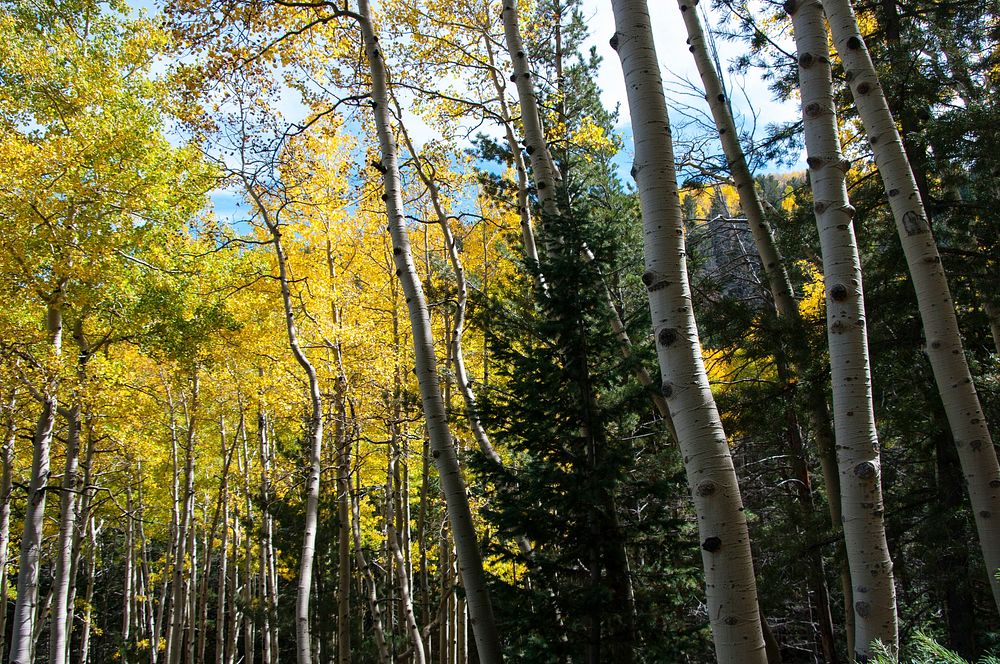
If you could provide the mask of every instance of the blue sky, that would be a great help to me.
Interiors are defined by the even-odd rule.
[[[594,46],[603,59],[598,78],[604,104],[610,108],[621,105],[618,130],[625,140],[623,151],[616,160],[626,181],[632,158],[631,134],[623,76],[617,55],[609,45],[614,23],[610,0],[583,0],[583,12],[592,33],[587,46]],[[684,81],[689,81],[700,87],[698,73],[686,43],[686,33],[677,3],[670,0],[653,0],[649,6],[662,76],[668,89],[668,99],[672,96],[670,91],[684,88]],[[753,126],[757,138],[761,138],[768,124],[785,122],[795,119],[799,112],[797,103],[775,101],[765,82],[757,71],[751,71],[747,76],[738,78],[728,75],[727,86],[733,91],[732,100],[738,123],[749,129]],[[241,216],[236,206],[240,198],[227,192],[216,192],[211,196],[218,215],[233,219]],[[745,51],[745,44],[718,39],[716,45],[724,68]],[[418,146],[434,136],[432,131],[416,117],[409,117],[406,124]],[[707,114],[707,106],[701,98],[691,94],[675,96],[681,104],[691,106]],[[283,109],[290,119],[301,114],[301,107],[291,92],[283,102]],[[155,0],[129,0],[133,7],[155,12],[160,4]],[[671,109],[671,120],[675,127],[675,135],[682,134],[683,115]],[[717,19],[706,6],[706,2],[698,4],[700,9],[708,11],[706,23],[714,27]],[[749,108],[746,98],[753,99],[753,109]],[[756,126],[752,117],[756,112]],[[738,93],[741,87],[745,94]]]

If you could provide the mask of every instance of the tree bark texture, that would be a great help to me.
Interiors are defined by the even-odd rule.
[[[482,664],[495,664],[502,661],[499,638],[465,486],[449,429],[440,387],[428,307],[412,256],[404,217],[397,151],[390,120],[385,65],[372,22],[367,0],[359,0],[360,24],[371,75],[373,108],[381,150],[381,163],[385,192],[384,196],[393,246],[393,256],[408,306],[413,338],[416,373],[420,390],[426,426],[446,503],[466,588],[472,626]]]
[[[819,0],[789,1],[785,6],[792,18],[798,55],[802,110],[808,165],[823,259],[835,430],[842,498],[843,525],[854,596],[855,634],[855,657],[864,662],[871,654],[871,643],[877,639],[894,649],[898,641],[892,565],[886,541],[881,486],[881,467],[872,398],[861,268],[852,223],[854,210],[848,199],[845,174],[850,165],[842,154],[837,130],[827,35]]]
[[[859,27],[850,0],[823,0],[823,7],[828,18],[834,44],[842,60],[847,80],[871,146],[896,224],[915,290],[925,336],[925,347],[944,406],[966,480],[982,551],[995,601],[1000,608],[1000,581],[995,576],[1000,567],[1000,465],[965,355],[954,303],[939,254],[907,155]]]
[[[646,270],[642,278],[648,293],[663,389],[676,430],[697,515],[705,575],[708,609],[719,663],[764,664],[766,656],[757,603],[757,595],[747,525],[734,466],[700,353],[700,344],[693,311],[685,261],[684,233],[665,98],[645,0],[613,0],[616,31],[611,41],[620,56],[625,79],[635,144],[634,174],[639,192],[645,236],[644,251]]]

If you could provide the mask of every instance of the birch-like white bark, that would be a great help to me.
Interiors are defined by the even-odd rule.
[[[47,485],[50,472],[50,451],[58,407],[57,391],[58,385],[58,370],[53,367],[45,389],[41,412],[38,418],[33,439],[32,463],[21,539],[19,571],[17,585],[17,598],[14,612],[9,660],[11,664],[31,664],[37,608],[41,550]],[[58,363],[61,354],[63,325],[62,313],[64,284],[61,284],[47,306],[46,324],[47,328],[50,359]]]
[[[871,387],[861,267],[852,224],[854,210],[848,199],[845,174],[850,164],[842,155],[837,129],[826,28],[819,0],[789,0],[785,6],[793,21],[798,58],[802,112],[810,180],[823,257],[829,347],[834,408],[834,423],[840,476],[844,534],[854,593],[855,656],[865,662],[871,655],[871,643],[877,639],[894,650],[898,641],[892,566],[885,537],[884,514],[880,481],[881,469]]]
[[[10,533],[11,494],[13,483],[12,472],[17,429],[16,420],[17,393],[15,388],[11,394],[10,400],[4,404],[5,418],[5,428],[3,445],[0,449],[0,462],[2,469],[0,476],[0,659],[5,651],[6,618],[9,592],[8,585],[7,564],[9,555]]]
[[[270,211],[257,189],[249,182],[245,182],[247,191],[253,201],[271,236],[278,266],[279,278],[288,342],[296,361],[308,378],[310,403],[308,475],[305,486],[305,509],[302,546],[300,557],[295,610],[296,656],[298,664],[312,664],[312,653],[310,619],[309,612],[318,517],[323,435],[324,428],[321,389],[315,368],[301,347],[295,322],[289,280],[287,258],[282,240],[282,232],[279,222]]]
[[[689,51],[693,54],[731,175],[737,190],[741,208],[747,219],[757,252],[763,265],[776,315],[792,323],[793,329],[798,330],[802,323],[800,310],[783,259],[776,245],[773,233],[765,218],[763,202],[758,192],[741,143],[730,103],[721,76],[711,55],[698,8],[699,0],[677,0],[688,34]],[[808,392],[806,406],[823,472],[831,518],[835,528],[840,526],[840,493],[830,419],[825,396],[820,387],[809,382],[805,387]],[[832,661],[836,656],[832,649],[833,626],[828,609],[820,609],[820,630],[827,659]],[[796,353],[792,344],[793,366],[798,377],[805,374],[800,353]],[[854,604],[848,591],[845,600],[848,609]]]
[[[466,583],[467,599],[479,655],[483,664],[495,664],[502,661],[499,638],[464,481],[451,435],[441,394],[429,312],[423,290],[414,265],[404,218],[396,145],[390,121],[385,65],[371,19],[371,14],[367,0],[358,0],[360,24],[366,56],[370,67],[372,104],[381,151],[380,169],[383,173],[384,197],[393,247],[394,260],[407,302],[412,331],[416,374],[420,390],[426,426],[446,503],[460,563]]]
[[[613,0],[616,31],[611,41],[622,62],[635,143],[634,173],[638,187],[645,235],[644,250],[646,266],[643,281],[647,289],[662,380],[662,388],[674,422],[697,515],[705,575],[708,610],[718,662],[729,664],[763,664],[766,660],[747,525],[734,466],[703,363],[686,270],[684,234],[666,105],[646,0]]]
[[[73,606],[70,602],[70,585],[74,576],[73,551],[76,538],[77,498],[77,489],[82,421],[81,395],[78,388],[74,395],[74,403],[70,408],[59,411],[67,418],[66,458],[61,488],[59,529],[56,564],[53,579],[53,606],[51,614],[49,656],[49,664],[66,664],[69,653],[69,634],[72,627]],[[76,371],[78,383],[83,386],[86,377],[86,368],[91,352],[84,336],[82,320],[78,319],[73,326],[73,336],[78,349]],[[126,621],[129,615],[126,609]],[[129,600],[124,603],[129,606]]]
[[[955,442],[970,498],[986,568],[996,604],[1000,608],[1000,582],[995,574],[1000,570],[1000,465],[965,355],[953,299],[910,164],[849,0],[823,0],[823,6],[828,18],[834,44],[843,63],[846,78],[870,143],[895,221],[915,290],[926,341],[926,350]]]

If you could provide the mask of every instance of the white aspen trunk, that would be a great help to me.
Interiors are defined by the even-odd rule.
[[[692,306],[685,262],[684,230],[679,201],[667,109],[645,0],[612,0],[616,29],[612,42],[622,61],[635,143],[634,175],[638,186],[645,236],[644,249],[646,269],[642,279],[647,288],[664,392],[678,436],[699,525],[708,608],[718,662],[729,664],[763,664],[766,660],[747,525],[732,458],[705,371]]]
[[[190,554],[191,539],[189,534],[193,529],[195,491],[194,487],[195,473],[195,445],[198,399],[200,383],[197,368],[192,373],[192,393],[190,407],[185,407],[187,418],[187,429],[185,451],[185,485],[181,510],[179,516],[173,563],[173,594],[169,613],[170,633],[168,645],[168,664],[180,664],[184,642],[185,628],[188,617],[188,591],[190,587],[190,573],[185,572],[185,566]]]
[[[73,561],[73,550],[76,537],[77,497],[81,428],[81,395],[77,392],[74,396],[75,403],[68,409],[62,411],[68,422],[65,465],[61,487],[59,529],[55,569],[53,579],[53,603],[50,626],[49,664],[67,664],[70,632],[72,625],[73,606],[70,602],[70,586],[75,568]],[[86,379],[86,365],[90,356],[90,350],[83,336],[82,321],[77,320],[72,331],[78,348],[76,374],[81,386]],[[129,616],[125,608],[125,617]]]
[[[244,479],[244,500],[245,520],[253,522],[253,507],[251,499],[249,479],[251,463],[249,442],[245,428],[241,430],[242,437],[242,452],[240,470],[240,474]],[[254,606],[254,581],[253,564],[254,556],[252,555],[253,541],[248,532],[244,540],[243,561],[245,582],[243,588],[243,606],[249,607]],[[253,662],[255,658],[255,621],[246,615],[238,613],[230,618],[235,622],[242,620],[244,643],[244,661]],[[317,455],[322,451],[316,450]]]
[[[217,586],[217,597],[215,617],[215,664],[225,664],[226,649],[228,644],[225,637],[227,610],[227,593],[229,550],[230,513],[228,483],[228,474],[224,468],[220,489],[222,527],[219,553],[220,557]],[[228,457],[231,453],[227,448],[225,437],[224,421],[220,419],[220,439],[223,456]],[[244,421],[241,414],[241,427]]]
[[[1000,567],[1000,465],[965,355],[954,304],[940,257],[910,164],[849,0],[824,0],[823,6],[828,18],[834,44],[842,60],[847,80],[871,146],[896,224],[915,291],[924,331],[927,353],[943,404],[965,477],[984,559],[995,602],[1000,608],[1000,580],[995,576]]]
[[[331,317],[336,330],[336,335],[333,350],[337,374],[334,391],[335,396],[334,445],[337,497],[338,529],[337,540],[338,562],[336,656],[337,664],[350,664],[351,660],[351,566],[350,557],[351,526],[350,489],[347,480],[350,473],[350,448],[347,435],[347,409],[346,404],[348,385],[343,362],[342,342],[343,328],[336,283],[336,267],[331,239],[326,240],[326,249],[329,283],[331,290]]]
[[[187,618],[185,634],[185,664],[196,664],[195,660],[197,637],[202,628],[199,612],[198,573],[198,532],[194,517],[195,498],[193,494],[192,501],[192,513],[191,526],[189,530],[189,551],[190,573],[186,582],[185,595],[187,602]]]
[[[994,344],[995,352],[1000,356],[1000,311],[996,305],[988,300],[984,302],[984,308],[987,315]]]
[[[350,476],[347,477],[348,490],[352,497],[351,505],[353,514],[351,523],[355,554],[357,565],[362,574],[367,593],[368,604],[372,615],[372,629],[374,633],[380,664],[390,664],[391,660],[387,644],[377,592],[376,581],[363,552],[360,527],[360,517],[359,498],[353,495],[350,485]]]
[[[747,219],[757,252],[764,268],[775,312],[778,316],[791,321],[797,331],[801,324],[801,315],[783,259],[776,245],[772,231],[764,216],[764,208],[746,159],[731,108],[721,76],[711,55],[698,8],[699,0],[677,0],[688,35],[689,49],[694,57],[728,166],[737,190],[741,208]],[[829,417],[825,397],[818,387],[808,384],[807,413],[813,428],[827,492],[834,529],[840,526],[840,496],[834,448],[830,435]],[[827,661],[836,661],[836,654],[832,649],[833,627],[828,608],[822,609],[819,624]],[[798,356],[793,358],[793,367],[798,376],[805,374]],[[846,607],[852,611],[853,602],[849,592],[845,598]],[[818,579],[824,578],[820,569]]]
[[[90,639],[92,631],[93,604],[97,567],[97,542],[99,534],[103,527],[103,521],[99,525],[91,515],[88,526],[88,569],[87,584],[85,592],[85,607],[83,611],[78,664],[89,664],[90,656]]]
[[[276,664],[278,650],[277,631],[277,593],[274,561],[273,532],[272,518],[269,510],[270,494],[271,453],[267,432],[267,418],[262,409],[258,415],[258,434],[260,450],[261,472],[262,525],[263,539],[261,546],[261,584],[264,607],[262,627],[263,634],[262,649],[262,664]]]
[[[11,397],[4,407],[6,411],[3,446],[0,450],[0,463],[2,467],[0,474],[0,662],[7,648],[5,639],[7,610],[9,595],[7,570],[9,551],[10,533],[11,494],[13,485],[12,470],[17,430],[15,412],[17,401],[16,390],[12,390]]]
[[[281,230],[277,219],[273,217],[256,189],[248,182],[246,188],[256,205],[271,235],[279,270],[279,279],[286,322],[286,330],[291,350],[297,362],[308,377],[311,410],[310,419],[309,471],[305,488],[305,520],[296,596],[296,655],[298,664],[312,664],[310,617],[309,612],[318,515],[323,435],[322,396],[316,370],[300,346],[294,318],[289,282],[287,260],[281,240]]]
[[[513,0],[504,0],[502,14],[506,45],[512,59],[513,71],[511,79],[515,84],[521,111],[521,122],[525,136],[524,140],[535,182],[538,197],[545,215],[556,214],[555,187],[562,180],[548,149],[536,98],[530,65],[520,32],[517,3]]]
[[[91,506],[94,494],[92,482],[93,461],[98,438],[94,435],[93,416],[89,411],[84,411],[82,420],[84,429],[87,434],[86,450],[82,462],[82,480],[80,484],[81,490],[80,495],[77,501],[78,507],[72,541],[73,550],[72,563],[70,568],[67,606],[69,607],[66,617],[67,625],[67,639],[71,647],[75,615],[74,607],[76,603],[78,571],[82,560],[83,542],[86,536],[87,524],[91,514]]]
[[[835,426],[842,499],[843,526],[854,595],[855,653],[860,662],[871,657],[871,643],[877,639],[895,650],[897,643],[897,628],[892,566],[885,537],[879,452],[871,388],[861,267],[852,225],[854,210],[848,199],[845,174],[850,164],[842,155],[837,129],[827,36],[819,0],[789,1],[785,6],[792,18],[798,55],[800,88],[807,157],[823,259]]]
[[[501,119],[504,126],[505,135],[516,173],[518,185],[517,198],[517,208],[520,220],[524,253],[528,264],[538,270],[539,260],[528,198],[528,182],[526,168],[521,151],[515,136],[511,114],[506,95],[506,85],[502,82],[497,65],[491,38],[485,34],[488,28],[484,32],[483,42],[487,52],[490,78],[498,97]],[[543,278],[538,278],[538,284],[543,283]]]
[[[31,664],[37,611],[41,548],[42,543],[47,484],[50,472],[50,451],[58,407],[57,391],[58,385],[58,371],[53,368],[45,389],[41,412],[37,421],[33,441],[32,465],[24,516],[17,587],[17,598],[14,612],[9,660],[11,664]],[[60,284],[56,293],[48,304],[46,324],[49,337],[49,354],[52,362],[58,362],[61,356],[63,323],[62,314],[63,300],[62,289],[64,284]]]
[[[381,150],[380,169],[383,173],[384,195],[395,262],[409,310],[415,357],[415,368],[421,395],[426,425],[446,502],[460,561],[465,577],[472,625],[482,664],[497,664],[502,661],[500,643],[466,490],[449,428],[440,390],[429,312],[421,284],[414,265],[404,218],[396,145],[392,133],[389,111],[385,65],[372,22],[367,0],[359,0],[360,24],[371,75],[373,108]]]
[[[133,500],[130,486],[126,486],[126,511],[124,527],[125,531],[124,562],[122,620],[122,648],[127,648],[131,637],[132,615],[132,607],[135,591],[133,584],[134,576],[134,533],[133,510]]]
[[[225,662],[229,664],[235,664],[238,650],[239,650],[238,638],[240,621],[245,618],[237,608],[236,598],[238,593],[239,583],[238,553],[242,540],[242,531],[240,527],[240,513],[237,505],[232,523],[233,557],[230,567],[231,572],[228,581],[228,620],[226,641],[228,645]]]
[[[388,512],[386,523],[386,537],[391,555],[391,559],[397,570],[397,583],[400,595],[400,602],[403,615],[405,628],[410,641],[413,654],[413,661],[417,664],[425,664],[426,660],[425,650],[419,629],[417,625],[410,594],[410,583],[405,560],[401,550],[397,529],[394,523],[393,504],[395,491],[389,491],[387,497]],[[390,486],[398,463],[397,453],[393,450],[390,454],[389,478]]]

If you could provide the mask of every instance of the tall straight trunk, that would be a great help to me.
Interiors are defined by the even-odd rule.
[[[872,400],[861,268],[852,225],[854,210],[848,199],[845,174],[850,164],[842,155],[837,129],[827,37],[821,6],[818,0],[788,1],[786,9],[792,17],[798,54],[800,87],[807,159],[823,259],[834,410],[834,420],[841,484],[844,531],[854,595],[856,657],[865,662],[871,655],[871,644],[876,638],[894,650],[898,641],[892,565],[885,537],[878,442]]]
[[[89,664],[90,658],[90,641],[93,624],[93,601],[96,584],[98,536],[103,527],[103,523],[97,524],[95,517],[91,515],[88,520],[87,528],[87,548],[88,552],[87,583],[84,596],[85,604],[81,624],[78,664]]]
[[[424,646],[413,609],[410,592],[410,581],[405,560],[401,549],[398,531],[395,524],[396,518],[393,512],[394,504],[399,496],[399,492],[391,489],[387,494],[387,504],[389,508],[386,523],[386,536],[391,556],[390,565],[395,565],[404,625],[413,653],[413,661],[417,664],[425,664],[426,658]],[[396,472],[398,461],[398,453],[394,448],[390,453],[390,462],[388,478],[391,486]]]
[[[153,604],[154,587],[152,581],[152,573],[149,558],[149,550],[144,528],[145,512],[144,491],[143,493],[144,479],[141,460],[137,465],[138,526],[138,532],[144,587],[142,594],[144,596],[146,624],[145,623],[146,637],[149,642],[150,664],[156,664],[156,656],[159,649],[159,634]]]
[[[61,487],[59,529],[55,569],[53,579],[53,606],[51,614],[49,656],[49,664],[67,664],[73,608],[69,601],[71,578],[75,569],[73,562],[73,550],[76,537],[77,497],[81,429],[82,397],[78,391],[74,396],[75,403],[68,409],[62,410],[68,424],[65,465]],[[78,319],[73,328],[73,336],[78,349],[76,368],[77,378],[81,385],[86,379],[86,366],[90,356],[90,349],[83,335],[82,320]]]
[[[357,564],[363,578],[372,619],[372,629],[375,636],[379,664],[390,664],[391,660],[383,624],[381,610],[377,595],[376,581],[363,551],[361,538],[359,497],[354,495],[349,485],[348,490],[352,498],[351,504],[353,515],[351,522],[353,542]],[[350,486],[350,475],[346,480]]]
[[[350,473],[350,448],[347,432],[347,377],[344,369],[342,344],[343,326],[336,285],[336,266],[331,239],[326,240],[326,253],[329,283],[331,290],[330,313],[337,333],[332,348],[336,369],[334,392],[334,446],[336,477],[338,525],[337,534],[337,558],[338,562],[336,656],[337,664],[351,664],[351,571],[350,554],[351,528],[350,489],[347,480]]]
[[[794,354],[793,367],[798,377],[807,374],[800,354],[795,351],[796,340],[789,337],[798,333],[802,325],[801,315],[783,258],[778,250],[742,146],[730,104],[721,76],[711,55],[696,0],[677,0],[689,37],[690,50],[696,63],[727,163],[738,193],[741,208],[747,219],[757,252],[764,268],[775,313],[789,325],[784,345]],[[840,529],[840,493],[830,419],[825,397],[819,385],[807,382],[805,389],[809,392],[806,405],[821,462],[834,529]],[[811,574],[813,587],[819,600],[826,605],[820,607],[819,631],[824,650],[824,660],[830,664],[839,661],[833,647],[833,625],[826,591],[821,556],[812,562],[820,568]],[[810,512],[813,506],[811,492],[799,493],[800,501]],[[854,604],[849,594],[845,599],[848,610]]]
[[[229,491],[224,491],[222,498],[222,540],[219,544],[219,581],[217,585],[218,589],[215,604],[215,664],[226,664],[226,647],[234,647],[226,642],[226,624],[227,620],[226,609],[228,596],[226,592],[229,581]]]
[[[1000,580],[995,576],[1000,567],[1000,465],[965,355],[952,296],[913,172],[849,0],[824,0],[823,6],[828,18],[834,44],[841,58],[855,103],[869,140],[896,224],[915,291],[926,340],[925,347],[945,410],[965,477],[984,559],[995,602],[1000,608]]]
[[[260,483],[262,536],[261,549],[261,584],[264,607],[262,619],[263,645],[262,664],[277,664],[278,651],[277,624],[277,579],[275,571],[275,554],[273,542],[273,522],[270,511],[270,489],[271,455],[267,416],[261,409],[258,415],[258,435],[260,451],[261,477]],[[234,545],[234,557],[236,549]]]
[[[505,136],[511,156],[512,164],[516,172],[518,188],[517,193],[517,209],[520,221],[524,254],[529,267],[538,270],[539,260],[528,197],[528,183],[526,166],[513,129],[513,121],[506,97],[506,86],[503,82],[497,65],[492,40],[486,36],[483,41],[488,57],[490,79],[497,94],[501,121],[504,127]],[[484,33],[489,32],[489,27],[484,27]]]
[[[67,638],[71,646],[74,626],[78,576],[78,571],[82,562],[83,542],[86,535],[86,527],[92,511],[91,507],[95,493],[93,485],[93,462],[99,437],[94,434],[94,415],[88,410],[83,412],[83,429],[86,433],[87,440],[82,463],[81,491],[77,503],[78,507],[72,541],[73,550],[69,578],[66,621]]]
[[[253,522],[254,516],[250,485],[250,470],[252,462],[248,437],[245,427],[239,429],[242,443],[242,455],[240,459],[240,476],[244,478],[243,495],[244,518],[249,524]],[[255,605],[254,590],[255,576],[253,572],[253,539],[247,534],[243,541],[243,570],[245,582],[243,587],[242,600],[243,606],[250,607]],[[256,622],[247,615],[238,613],[230,618],[235,622],[242,620],[244,647],[244,661],[253,662],[255,658],[255,638]],[[316,450],[317,455],[322,451]]]
[[[229,550],[230,510],[228,484],[228,473],[225,468],[222,475],[220,488],[221,516],[221,538],[219,552],[219,563],[215,619],[215,664],[225,664],[226,646],[232,647],[225,638],[225,632],[227,612],[227,593]],[[224,458],[230,457],[231,451],[226,448],[224,421],[220,417],[220,438],[221,450]],[[243,426],[242,413],[239,426]],[[207,587],[208,581],[207,577],[205,581]]]
[[[126,485],[126,511],[124,527],[125,531],[124,558],[123,588],[121,646],[123,651],[128,648],[132,633],[131,629],[133,621],[132,605],[136,590],[134,584],[134,530],[133,513],[134,507],[131,486]]]
[[[359,0],[360,25],[371,76],[373,108],[381,150],[380,169],[383,173],[384,195],[393,247],[394,260],[406,298],[412,330],[416,373],[420,390],[426,426],[447,505],[460,563],[466,583],[467,600],[482,664],[496,664],[502,661],[500,643],[465,485],[450,432],[440,390],[437,363],[427,303],[413,261],[404,215],[396,146],[390,122],[385,65],[372,22],[367,0]]]
[[[289,281],[287,259],[282,241],[282,232],[277,218],[273,217],[256,188],[247,182],[247,191],[253,199],[271,235],[279,271],[279,277],[289,345],[296,360],[308,379],[310,404],[308,474],[305,489],[305,518],[297,588],[295,616],[296,634],[296,656],[298,664],[312,664],[310,617],[309,612],[317,527],[324,423],[320,385],[315,368],[301,348],[295,323]]]
[[[6,649],[5,639],[8,598],[9,594],[7,569],[10,539],[10,521],[12,488],[13,484],[12,471],[17,430],[15,409],[17,404],[16,390],[12,390],[11,398],[4,406],[5,411],[3,444],[0,450],[0,500],[0,661]]]
[[[638,186],[645,236],[644,249],[646,269],[642,279],[647,288],[663,386],[678,438],[697,515],[705,573],[708,609],[719,663],[763,664],[766,660],[747,525],[734,466],[702,360],[686,271],[683,221],[679,201],[667,109],[645,0],[613,0],[616,32],[611,41],[620,56],[624,73],[635,143],[634,175]]]
[[[187,426],[185,449],[184,492],[182,498],[175,544],[173,566],[172,597],[169,614],[169,625],[170,633],[168,649],[168,664],[180,664],[182,658],[186,623],[194,617],[189,615],[188,591],[190,587],[190,573],[185,573],[185,567],[191,554],[191,539],[190,534],[193,530],[195,497],[195,446],[198,402],[200,383],[198,369],[192,372],[192,388],[190,405],[186,406]]]
[[[226,636],[226,641],[229,646],[226,653],[225,664],[234,664],[239,648],[238,639],[240,620],[250,619],[241,613],[237,604],[237,597],[239,586],[238,552],[241,546],[243,534],[240,527],[241,515],[237,506],[232,523],[233,555],[230,567],[230,574],[227,580],[228,586],[227,598],[228,608],[228,620]]]
[[[191,526],[189,530],[188,558],[190,562],[190,571],[187,580],[184,594],[187,601],[187,619],[185,633],[185,664],[196,664],[195,658],[198,633],[202,631],[203,627],[199,610],[200,603],[198,589],[199,585],[198,548],[198,530],[194,517],[194,508],[196,501],[192,498],[192,511]]]
[[[58,407],[57,391],[58,385],[58,371],[54,371],[46,380],[41,413],[38,418],[33,438],[32,464],[28,490],[28,498],[23,519],[17,587],[17,598],[14,612],[9,660],[13,664],[31,664],[37,608],[41,549],[48,478],[50,473],[50,452]],[[62,284],[47,306],[46,321],[50,358],[55,361],[59,360],[62,348],[63,314]]]

